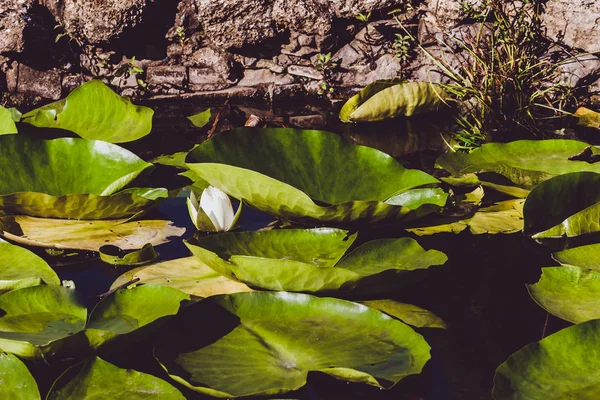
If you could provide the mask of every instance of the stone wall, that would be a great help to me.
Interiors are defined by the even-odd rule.
[[[320,98],[343,98],[376,79],[440,80],[445,78],[400,27],[401,23],[426,51],[452,62],[457,50],[447,45],[449,36],[463,37],[479,27],[469,14],[481,9],[483,0],[431,0],[427,1],[377,0],[0,0],[0,89],[3,103],[30,104],[59,99],[86,80],[100,77],[122,94],[138,98],[167,96],[196,97],[218,102],[226,98],[277,102],[282,99],[305,97]],[[548,38],[567,54],[588,53],[563,65],[563,80],[571,86],[586,86],[592,94],[600,89],[600,61],[595,53],[600,52],[600,1],[547,0],[542,18]],[[329,62],[322,58],[331,53]],[[400,50],[404,43],[408,51]]]

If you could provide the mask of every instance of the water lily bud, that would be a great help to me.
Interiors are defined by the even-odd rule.
[[[188,208],[191,219],[198,230],[213,232],[223,232],[231,230],[235,225],[241,211],[241,204],[236,214],[234,214],[232,205],[228,195],[217,188],[210,186],[203,191],[199,203],[193,191],[187,199]]]

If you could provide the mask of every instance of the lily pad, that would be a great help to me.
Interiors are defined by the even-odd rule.
[[[0,353],[0,398],[15,400],[37,400],[41,398],[36,382],[24,363],[12,354]]]
[[[305,223],[325,222],[341,224],[355,222],[374,222],[385,219],[407,219],[419,217],[410,207],[386,204],[386,200],[412,189],[438,184],[437,180],[422,171],[407,169],[390,156],[377,150],[361,146],[356,146],[329,132],[287,129],[240,128],[219,134],[196,147],[188,156],[187,165],[196,175],[235,198],[242,200],[260,210],[282,218]],[[430,203],[438,204],[440,200],[436,192]]]
[[[507,143],[487,143],[467,154],[460,152],[448,152],[438,158],[436,162],[436,167],[447,169],[455,177],[471,173],[492,172],[502,175],[521,188],[530,189],[542,182],[556,176],[574,172],[587,171],[600,172],[600,163],[590,163],[582,161],[568,159],[580,153],[589,145],[583,142],[573,140],[558,139],[554,140],[523,140]],[[600,149],[592,148],[593,154],[600,154]]]
[[[168,383],[154,376],[133,370],[120,368],[98,357],[94,357],[80,364],[73,366],[56,381],[46,399],[51,400],[65,400],[77,398],[84,399],[106,398],[128,400],[143,400],[152,397],[168,400],[184,400],[185,398],[179,391]]]
[[[570,236],[575,236],[599,231],[597,214],[600,209],[600,174],[589,172],[578,172],[555,177],[539,185],[530,193],[524,206],[525,223],[524,227],[525,233],[534,234],[534,238],[540,238]]]
[[[321,372],[343,380],[365,383],[384,388],[389,388],[406,376],[420,373],[430,356],[429,347],[423,338],[406,325],[366,306],[333,298],[319,298],[303,294],[256,292],[212,297],[185,309],[171,323],[157,342],[155,355],[173,379],[196,391],[218,397],[233,397],[276,394],[298,389],[305,384],[309,371]],[[207,326],[203,321],[212,321]]]
[[[52,285],[42,285],[11,291],[0,296],[0,308],[4,313],[0,319],[0,349],[28,359],[37,359],[52,356],[67,358],[75,355],[80,357],[94,349],[121,338],[141,332],[141,327],[147,330],[149,325],[165,317],[172,316],[178,312],[181,301],[189,299],[189,296],[175,289],[156,285],[148,285],[127,289],[119,290],[106,298],[93,309],[88,321],[86,308],[79,303],[73,289]]]
[[[545,310],[558,317],[574,323],[578,323],[600,318],[600,273],[595,271],[587,270],[572,266],[564,266],[562,267],[554,267],[542,268],[542,275],[539,281],[532,285],[528,285],[529,294]]]
[[[100,258],[102,261],[115,266],[138,266],[146,264],[156,260],[159,256],[152,244],[146,243],[141,249],[130,252],[126,252],[117,246],[107,245],[102,246],[99,250],[100,254]]]
[[[134,189],[117,193],[141,173],[152,166],[126,150],[106,142],[67,138],[51,140],[41,140],[19,135],[2,135],[0,139],[0,212],[47,217],[78,218],[118,218],[126,214],[130,216],[149,206],[158,197],[166,195],[159,189]]]
[[[433,265],[443,265],[447,260],[446,255],[436,250],[425,250],[412,238],[384,239],[368,242],[343,257],[355,238],[355,234],[348,236],[348,231],[326,228],[318,229],[288,229],[257,232],[233,232],[203,237],[197,237],[186,242],[192,253],[208,266],[220,274],[242,282],[254,288],[300,292],[314,292],[344,290],[353,290],[363,282],[372,282],[375,277],[386,272],[399,276],[409,274],[413,271],[426,269]],[[386,280],[391,281],[393,277],[386,275]]]
[[[591,128],[600,129],[600,113],[592,110],[585,107],[579,107],[573,115],[575,117],[578,119],[578,124],[586,127]]]
[[[54,271],[44,260],[28,250],[5,242],[0,242],[0,294],[13,290],[25,287],[34,286],[44,283],[52,285],[60,285],[60,280]]]
[[[339,117],[342,122],[372,122],[390,119],[400,116],[408,116],[438,109],[448,96],[439,85],[428,82],[408,82],[400,83],[393,80],[375,82],[367,86],[359,93],[347,101],[340,111]]]
[[[76,333],[81,331],[85,326],[88,311],[75,298],[74,290],[54,285],[40,285],[11,291],[0,296],[0,308],[3,312],[0,322],[0,350],[18,355],[23,358],[42,358],[49,354],[53,354],[65,347],[73,347],[69,343]]]
[[[90,80],[71,92],[66,98],[31,111],[22,116],[22,121],[41,128],[58,128],[72,131],[84,139],[97,140],[113,143],[131,142],[149,134],[152,128],[152,119],[154,111],[147,107],[134,105],[128,98],[119,96],[99,80]]]
[[[210,108],[206,109],[206,110],[190,116],[186,117],[192,124],[192,125],[196,127],[201,128],[208,124],[210,120],[211,116],[211,110]]]
[[[242,283],[228,278],[217,273],[193,255],[189,257],[166,261],[143,267],[133,269],[123,274],[113,282],[111,289],[118,287],[139,278],[138,284],[155,284],[174,288],[188,294],[204,298],[215,295],[254,291]]]
[[[479,209],[473,215],[466,217],[452,217],[436,216],[430,219],[419,221],[418,226],[407,228],[407,231],[423,236],[441,233],[453,233],[457,234],[468,228],[472,234],[509,234],[519,232],[523,230],[524,223],[523,210],[525,199],[513,199],[499,202],[490,206]]]
[[[424,309],[415,305],[397,302],[397,301],[386,299],[384,300],[375,300],[361,301],[360,303],[369,307],[380,311],[409,325],[420,328],[435,328],[446,329],[446,324],[442,319],[430,311]]]
[[[600,370],[600,359],[594,356],[597,349],[600,345],[600,320],[594,320],[569,327],[545,338],[539,342],[528,345],[511,356],[497,369],[494,379],[493,398],[497,400],[561,400],[565,399],[596,400],[600,395],[600,376],[592,372]]]
[[[133,250],[142,248],[145,244],[149,243],[155,246],[169,242],[169,237],[179,237],[185,232],[185,228],[173,226],[171,221],[161,220],[146,220],[130,221],[126,219],[116,220],[98,220],[88,221],[42,218],[23,216],[0,217],[0,232],[2,236],[14,241],[25,245],[50,248],[99,251],[102,246],[109,244],[116,246],[124,250]]]
[[[580,246],[567,249],[552,254],[553,258],[564,265],[568,265],[577,266],[583,269],[590,269],[600,273],[600,243],[596,243],[590,245]]]
[[[10,109],[0,106],[0,135],[12,134],[16,134],[18,131],[15,123],[18,119],[15,121],[14,116],[15,118],[15,113]],[[17,110],[11,109],[15,111]]]

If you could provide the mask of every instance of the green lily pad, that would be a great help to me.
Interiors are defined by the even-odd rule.
[[[525,199],[513,199],[499,202],[490,206],[479,209],[473,215],[466,217],[456,217],[436,216],[430,219],[419,221],[416,226],[407,228],[407,231],[422,236],[430,235],[440,233],[453,233],[457,234],[468,228],[472,234],[509,234],[522,231],[524,223],[523,210]]]
[[[2,135],[0,139],[0,212],[31,215],[45,217],[80,218],[117,218],[126,214],[130,216],[149,206],[159,197],[165,197],[164,189],[132,189],[117,193],[125,186],[145,170],[152,166],[125,149],[105,142],[66,138],[51,140],[41,140],[19,135]]]
[[[362,91],[347,101],[340,111],[339,117],[342,122],[372,122],[390,119],[400,116],[409,116],[438,109],[448,96],[439,85],[426,82],[408,82],[400,83],[394,80],[388,81],[383,80],[367,85]]]
[[[590,269],[600,273],[600,243],[596,243],[594,244],[570,248],[559,252],[553,253],[552,257],[563,265],[568,265],[577,266],[583,269]]]
[[[15,110],[17,115],[21,115],[14,109],[8,109],[0,105],[0,135],[10,134],[14,134],[18,133],[18,131],[15,122],[19,120],[18,117],[15,121]]]
[[[152,118],[154,112],[151,108],[133,105],[128,98],[120,96],[99,80],[90,80],[71,92],[66,98],[31,111],[22,116],[22,121],[41,128],[58,128],[72,131],[84,139],[97,140],[113,143],[121,143],[134,141],[149,134],[152,128]]]
[[[210,120],[211,116],[211,110],[210,108],[206,109],[206,110],[190,116],[186,117],[192,124],[192,125],[196,127],[201,128],[208,124]]]
[[[355,222],[374,222],[385,219],[407,219],[419,217],[416,211],[408,207],[387,204],[385,201],[409,190],[437,184],[437,179],[421,171],[407,169],[390,156],[377,150],[361,146],[356,146],[329,132],[287,129],[240,128],[219,134],[196,147],[188,156],[187,165],[197,176],[235,198],[242,200],[258,209],[282,218],[305,223],[325,222],[341,224]],[[439,193],[435,192],[430,202],[435,205],[440,202]]]
[[[41,285],[11,291],[0,296],[0,308],[3,312],[0,322],[0,350],[12,353],[24,358],[42,358],[48,354],[53,354],[68,346],[71,338],[85,327],[87,316],[87,309],[77,302],[73,290],[58,285]]]
[[[597,232],[600,228],[598,224],[597,213],[600,208],[600,174],[589,172],[578,172],[555,177],[539,185],[530,193],[524,206],[525,233],[534,234],[534,238],[558,237],[563,236],[576,236],[587,233]]]
[[[378,275],[391,271],[397,276],[409,274],[413,271],[426,269],[433,265],[443,265],[447,260],[446,255],[436,250],[425,251],[415,240],[408,238],[375,240],[364,244],[343,257],[355,238],[355,234],[349,236],[347,231],[328,228],[318,229],[288,229],[257,232],[232,232],[204,237],[197,237],[185,242],[188,247],[201,261],[220,274],[242,282],[254,288],[300,292],[313,292],[343,290],[352,290],[362,283],[370,282]],[[386,280],[392,280],[390,276],[386,276]]]
[[[539,342],[528,345],[511,356],[497,369],[494,379],[493,398],[497,400],[562,400],[566,399],[595,400],[600,396],[600,376],[594,372],[600,370],[600,359],[595,356],[596,349],[600,346],[600,320],[594,320],[569,327],[545,338]]]
[[[15,400],[37,400],[41,398],[36,382],[24,363],[12,354],[0,353],[0,398]]]
[[[146,285],[128,289],[119,290],[107,297],[94,308],[88,320],[86,308],[79,303],[73,289],[48,284],[11,291],[0,296],[0,308],[4,313],[0,319],[0,350],[12,353],[24,358],[35,359],[53,356],[68,358],[73,355],[81,356],[108,343],[137,334],[141,334],[149,329],[149,325],[163,318],[171,316],[178,312],[181,301],[189,299],[188,295],[174,289],[157,285]]]
[[[411,304],[401,303],[393,300],[386,299],[382,300],[375,300],[361,301],[360,303],[369,307],[380,311],[409,325],[421,328],[435,328],[446,329],[446,323],[439,317],[432,312]]]
[[[158,285],[149,284],[137,286],[129,289],[120,289],[103,300],[92,310],[85,330],[85,334],[93,348],[97,348],[109,342],[139,330],[166,317],[174,316],[179,310],[181,302],[190,299],[189,295],[175,289]]]
[[[146,243],[141,249],[128,252],[123,251],[121,248],[111,245],[105,245],[99,248],[101,260],[109,264],[117,266],[137,266],[147,264],[156,260],[159,256],[152,244]]]
[[[335,378],[389,388],[406,376],[420,373],[430,356],[429,347],[423,338],[406,325],[366,306],[333,298],[319,298],[303,294],[256,292],[212,297],[185,309],[174,319],[157,341],[155,355],[173,379],[196,391],[218,397],[233,397],[276,394],[298,389],[305,384],[309,372],[314,371],[329,374]],[[212,321],[208,325],[202,321]]]
[[[146,220],[130,221],[126,219],[116,220],[70,220],[32,217],[24,216],[8,216],[0,218],[0,234],[9,239],[25,245],[50,248],[99,251],[101,247],[108,244],[119,247],[123,250],[138,250],[148,243],[155,246],[169,242],[169,237],[180,237],[185,232],[185,228],[173,226],[171,221],[161,220]]]
[[[0,294],[13,290],[31,286],[35,286],[44,283],[51,285],[60,285],[60,280],[54,271],[44,260],[28,250],[2,241],[0,244]]]
[[[446,169],[456,177],[470,173],[492,172],[502,175],[521,188],[530,189],[542,182],[556,176],[574,172],[587,171],[600,172],[600,163],[590,163],[583,161],[568,160],[572,157],[580,153],[589,145],[583,142],[573,140],[558,139],[554,140],[522,140],[509,143],[488,143],[474,150],[468,154],[459,152],[448,152],[438,158],[436,162],[436,167]],[[600,153],[600,149],[592,148],[594,154]]]
[[[524,199],[530,194],[530,190],[520,188],[515,186],[499,184],[482,180],[474,173],[470,173],[465,175],[457,177],[453,177],[439,178],[444,182],[457,187],[469,187],[482,186],[486,188],[489,188],[508,195],[515,198]]]
[[[587,270],[572,266],[542,268],[542,275],[539,281],[532,285],[528,285],[529,294],[541,307],[555,316],[574,323],[578,323],[600,318],[600,273],[595,271]]]
[[[215,295],[254,291],[246,285],[242,283],[228,278],[219,274],[202,262],[194,255],[189,257],[166,261],[147,266],[136,268],[126,272],[114,281],[110,289],[118,287],[139,278],[136,284],[154,284],[171,287],[179,290],[185,293],[199,297],[205,298]]]
[[[91,399],[106,398],[128,400],[141,400],[153,397],[168,400],[184,400],[185,398],[179,391],[168,383],[154,376],[133,370],[120,368],[98,357],[94,357],[82,363],[69,368],[54,384],[46,400]]]

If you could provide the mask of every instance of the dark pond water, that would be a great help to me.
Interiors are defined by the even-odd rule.
[[[450,260],[445,266],[431,271],[418,282],[406,287],[399,287],[382,296],[417,305],[435,313],[447,323],[448,330],[419,329],[432,347],[432,357],[421,375],[407,378],[387,392],[367,386],[342,382],[321,374],[309,375],[308,385],[298,391],[273,398],[306,399],[489,400],[494,370],[511,354],[525,345],[540,339],[545,325],[548,334],[565,326],[553,317],[546,322],[547,314],[529,298],[525,284],[537,281],[542,266],[554,265],[547,249],[520,234],[491,236],[462,233],[457,235],[447,234],[416,238],[425,249],[434,248],[445,252]],[[340,126],[334,115],[323,109],[307,106],[290,111],[261,109],[256,107],[235,107],[227,112],[217,130],[243,125],[249,114],[259,115],[271,126],[297,126],[305,128],[325,128],[340,133],[350,141],[378,148],[401,160],[406,166],[432,172],[435,158],[446,149],[442,136],[450,132],[451,124],[446,116],[429,117],[364,126]],[[205,139],[208,128],[202,130],[191,127],[184,117],[206,109],[204,105],[177,102],[173,103],[150,104],[156,111],[154,130],[150,138],[125,146],[147,159],[163,154],[189,150],[193,144]],[[107,291],[114,280],[127,270],[106,265],[89,253],[76,257],[45,257],[56,269],[61,279],[73,280],[86,305],[90,308],[98,301],[98,296]],[[150,343],[140,342],[122,353],[102,355],[108,360],[122,367],[130,367],[168,379],[152,357]],[[187,228],[183,238],[191,237],[195,229],[189,219],[184,196],[165,201],[151,216],[172,220],[175,225]],[[361,230],[358,243],[377,238],[407,236],[401,228],[389,226]],[[247,207],[240,224],[243,230],[257,230],[272,221],[271,217]],[[43,377],[39,387],[44,392],[63,368],[49,367],[40,363],[27,363],[37,377]],[[190,253],[179,239],[157,247],[161,260],[185,257]],[[169,171],[159,171],[153,179],[168,187],[177,187],[179,183]],[[178,386],[190,399],[203,397]]]

